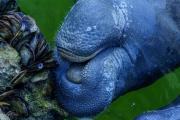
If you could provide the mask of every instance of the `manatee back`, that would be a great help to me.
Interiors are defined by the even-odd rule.
[[[162,11],[166,11],[167,15],[168,13],[170,17],[174,20],[180,30],[180,0],[148,0],[150,3],[154,5],[157,9],[161,9]]]
[[[170,15],[177,25],[180,31],[180,0],[167,0],[167,9]]]

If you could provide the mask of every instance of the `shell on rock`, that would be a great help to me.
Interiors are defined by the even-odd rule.
[[[42,119],[44,120],[55,119],[54,114],[57,114],[57,116],[64,116],[65,112],[59,108],[58,104],[56,100],[52,99],[53,95],[51,96],[46,95],[46,87],[50,92],[49,81],[50,81],[49,74],[50,68],[55,67],[56,63],[53,57],[52,52],[47,42],[35,22],[34,19],[20,11],[17,5],[16,0],[0,0],[0,106],[5,114],[11,119],[25,120]],[[8,103],[8,106],[1,106],[2,103]],[[7,94],[8,91],[13,91],[13,94]]]
[[[3,113],[1,109],[0,110],[0,120],[10,120],[10,119],[7,115]]]
[[[17,11],[19,9],[17,5],[16,0],[0,0],[0,15],[4,14],[9,11]]]
[[[8,44],[4,42],[0,41],[0,90],[2,91],[6,89],[7,86],[8,88],[11,79],[15,76],[20,73],[21,69],[20,64],[19,66],[20,58],[18,52]]]

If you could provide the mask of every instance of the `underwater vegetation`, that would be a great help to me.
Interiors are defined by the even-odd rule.
[[[174,6],[175,1],[168,0],[164,1],[160,0],[156,1],[128,0],[112,0],[108,1],[104,0],[78,0],[69,13],[66,18],[60,29],[56,39],[57,49],[56,58],[59,62],[59,66],[56,70],[56,90],[59,103],[69,112],[74,115],[81,116],[92,116],[102,111],[114,100],[118,97],[128,92],[151,84],[164,74],[180,66],[180,50],[179,52],[180,42],[179,16],[178,11],[179,5],[177,1],[177,6]],[[172,7],[174,11],[172,12]]]

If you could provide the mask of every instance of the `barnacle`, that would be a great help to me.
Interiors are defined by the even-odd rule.
[[[0,0],[0,15],[4,14],[9,11],[18,11],[19,9],[19,7],[17,5],[16,0]]]
[[[0,2],[5,4],[5,8],[0,11],[5,14],[0,15],[0,41],[4,41],[11,45],[14,48],[19,52],[21,58],[20,65],[21,63],[22,72],[12,79],[12,85],[15,85],[19,83],[25,74],[34,72],[53,67],[56,64],[52,56],[52,52],[40,31],[35,22],[32,18],[24,14],[17,9],[15,0],[4,0]],[[1,11],[5,9],[6,12]]]
[[[18,64],[20,60],[20,58],[18,54],[15,49],[14,49],[9,45],[5,42],[0,41],[0,56],[1,54],[0,59],[0,101],[2,101],[7,97],[11,95],[16,91],[9,89],[10,87],[10,82],[13,77],[17,74],[19,74],[21,69],[19,65]],[[6,105],[4,106],[9,105],[8,103],[4,102],[0,102],[0,107]]]
[[[19,83],[21,78],[27,73],[38,71],[49,68],[54,67],[55,63],[52,56],[52,52],[51,52],[47,43],[44,39],[33,19],[28,16],[27,16],[20,12],[9,12],[5,15],[1,15],[0,18],[0,39],[1,41],[5,41],[18,51],[21,57],[22,72],[18,75],[12,80],[12,84],[16,84],[15,85]]]
[[[48,78],[49,69],[53,68],[56,64],[52,56],[52,52],[49,46],[44,37],[37,26],[34,20],[20,11],[15,0],[0,0],[0,55],[6,55],[6,57],[0,57],[0,61],[2,63],[0,66],[0,107],[6,114],[12,118],[12,116],[19,116],[19,114],[26,116],[29,116],[30,113],[39,113],[40,109],[41,108],[45,115],[47,111],[52,109],[58,112],[64,114],[58,106],[55,100],[50,102],[42,95],[46,92],[46,84],[48,84],[49,76]],[[11,56],[11,58],[8,57]],[[37,111],[34,110],[37,109]]]

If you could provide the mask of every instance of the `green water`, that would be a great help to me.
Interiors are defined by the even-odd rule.
[[[29,15],[33,17],[36,21],[41,30],[46,37],[47,39],[51,44],[51,45],[55,45],[54,44],[55,35],[58,29],[62,23],[64,19],[64,17],[67,13],[71,7],[75,2],[75,0],[18,0],[19,3],[22,10]]]
[[[171,101],[176,98],[176,96],[180,95],[180,68],[166,75],[150,86],[136,91],[131,92],[121,97],[112,103],[113,104],[109,107],[103,112],[95,117],[94,119],[99,120],[131,120],[136,116],[144,111],[151,110],[158,108],[165,105]],[[33,17],[37,22],[37,23],[41,30],[44,34],[49,42],[52,46],[54,45],[54,41],[57,30],[60,26],[65,16],[71,7],[75,2],[75,0],[18,0],[19,3],[23,11]]]

